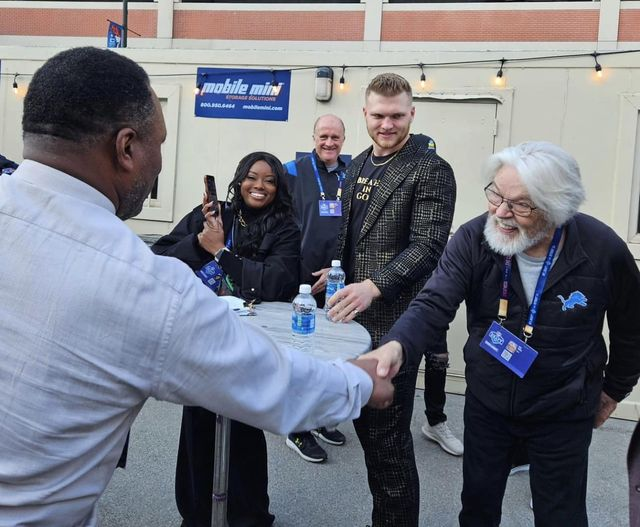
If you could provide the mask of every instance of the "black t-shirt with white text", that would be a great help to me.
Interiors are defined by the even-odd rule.
[[[348,234],[346,240],[344,254],[347,258],[342,264],[346,274],[347,283],[351,283],[354,281],[355,259],[355,249],[370,202],[385,172],[389,162],[397,153],[393,153],[387,156],[379,157],[371,155],[367,158],[355,183],[351,202]]]

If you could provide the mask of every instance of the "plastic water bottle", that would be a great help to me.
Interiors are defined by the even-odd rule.
[[[341,267],[341,260],[332,260],[330,269],[327,276],[326,285],[325,303],[324,307],[327,318],[330,319],[328,313],[330,309],[328,303],[329,298],[339,290],[345,287],[345,273]]]
[[[311,286],[308,284],[303,284],[299,286],[299,293],[294,299],[292,305],[292,339],[294,347],[302,351],[311,351],[313,344],[313,336],[315,332],[316,302],[314,298],[311,294]]]

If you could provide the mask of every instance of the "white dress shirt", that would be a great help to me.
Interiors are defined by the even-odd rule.
[[[148,397],[204,408],[280,434],[353,419],[371,395],[372,381],[361,369],[344,362],[327,363],[278,346],[261,329],[245,324],[177,259],[157,256],[116,216],[113,204],[94,188],[66,174],[28,159],[10,176],[0,176],[0,526],[91,526],[96,524],[95,504],[111,477],[132,422]]]

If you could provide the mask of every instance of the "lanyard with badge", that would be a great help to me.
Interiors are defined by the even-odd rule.
[[[232,294],[234,290],[234,286],[230,278],[222,269],[219,263],[214,259],[207,263],[195,273],[201,279],[203,283],[209,287],[212,291],[220,296],[227,294]],[[229,233],[225,245],[227,249],[233,248],[233,242],[235,227],[235,221]]]
[[[339,184],[335,200],[327,200],[325,194],[315,159],[314,155],[311,155],[311,162],[313,167],[316,180],[320,194],[320,200],[318,201],[319,209],[319,216],[338,217],[342,216],[341,198],[342,192],[342,187],[345,176],[343,172],[338,172],[337,175]]]
[[[508,303],[508,288],[511,276],[512,256],[505,257],[505,261],[498,315],[498,322],[493,321],[480,343],[480,347],[491,355],[521,378],[525,376],[531,365],[539,353],[525,342],[532,337],[535,323],[542,294],[557,251],[562,233],[562,229],[560,226],[555,232],[542,268],[537,281],[534,295],[530,307],[526,325],[523,329],[524,341],[513,334],[502,326],[507,317]]]

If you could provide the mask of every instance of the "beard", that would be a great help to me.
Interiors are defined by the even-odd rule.
[[[124,221],[136,216],[141,212],[145,201],[149,195],[153,186],[153,181],[151,185],[141,177],[137,177],[128,193],[124,196],[116,213],[117,217]]]
[[[376,127],[368,128],[369,135],[375,144],[379,146],[382,149],[395,151],[399,149],[399,146],[404,145],[404,143],[408,138],[410,131],[410,127],[408,124],[407,126],[398,128],[396,134],[388,138],[378,135],[379,130]]]
[[[495,214],[489,214],[485,223],[484,232],[484,236],[491,249],[497,253],[504,256],[512,256],[523,252],[538,244],[548,236],[548,232],[551,227],[548,222],[542,219],[537,222],[528,231],[522,227],[513,219],[507,220],[497,218]],[[517,229],[517,235],[513,236],[506,235],[499,230],[498,225]]]

